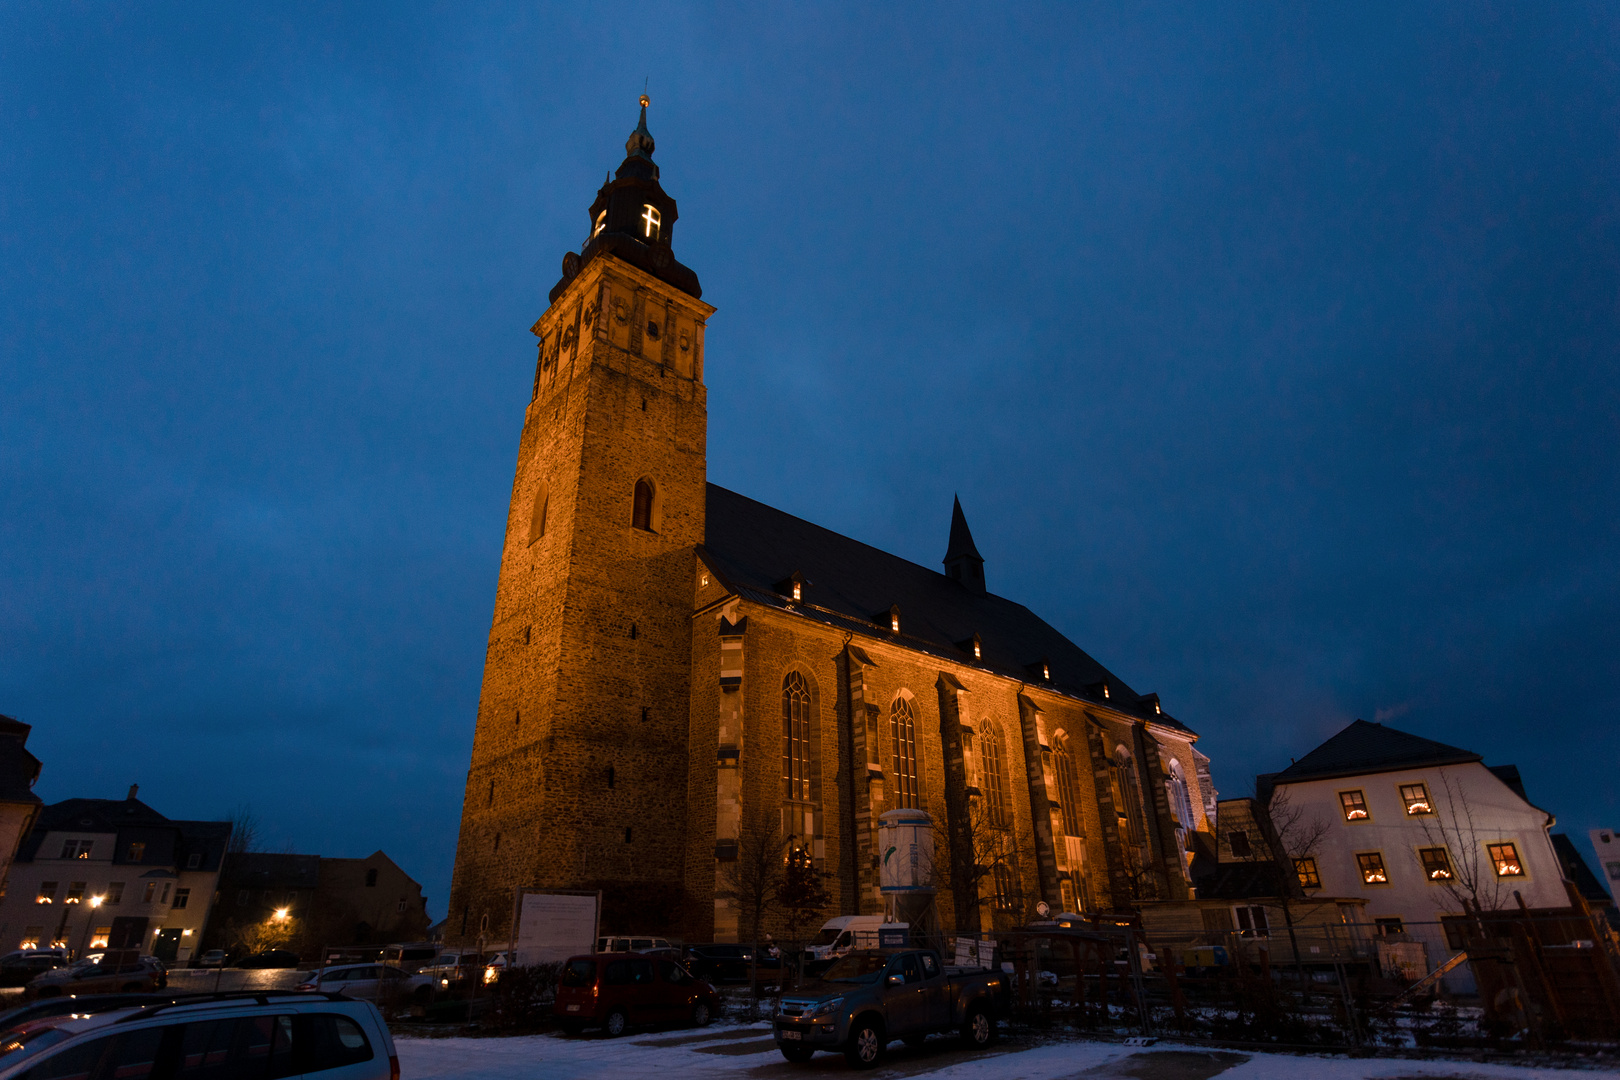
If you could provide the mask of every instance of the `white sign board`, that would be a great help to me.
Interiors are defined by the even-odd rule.
[[[521,898],[517,931],[515,937],[517,966],[560,962],[571,956],[592,953],[598,928],[598,894],[562,893],[525,891]]]

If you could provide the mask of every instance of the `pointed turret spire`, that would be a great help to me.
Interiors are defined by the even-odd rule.
[[[953,509],[947,553],[943,561],[948,576],[975,592],[985,592],[985,585],[983,570],[984,560],[975,545],[958,498],[953,498]]]
[[[637,157],[650,161],[655,148],[655,142],[647,127],[646,116],[647,108],[650,104],[650,98],[644,93],[639,99],[641,108],[638,126],[632,133],[626,143],[627,157]]]

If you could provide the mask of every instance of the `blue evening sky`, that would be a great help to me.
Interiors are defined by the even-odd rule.
[[[931,566],[944,554],[952,493],[960,493],[995,591],[1028,604],[1202,735],[1223,794],[1240,794],[1359,715],[1520,765],[1532,797],[1573,830],[1620,825],[1620,482],[1620,145],[1620,18],[1608,3],[880,5],[93,4],[0,2],[0,711],[33,723],[42,797],[141,795],[169,816],[208,817],[251,803],[274,845],[339,856],[385,849],[425,885],[436,918],[445,902],[520,424],[536,353],[529,333],[604,174],[619,163],[645,77],[665,186],[681,205],[676,247],[718,309],[708,331],[709,479]]]

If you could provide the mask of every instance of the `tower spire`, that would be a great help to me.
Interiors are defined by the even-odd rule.
[[[953,510],[947,552],[943,561],[947,576],[958,581],[970,590],[983,593],[985,589],[983,570],[984,560],[976,547],[958,498],[953,497]]]
[[[648,94],[644,93],[638,98],[641,107],[638,125],[627,140],[626,147],[627,158],[639,158],[650,161],[655,147],[655,142],[647,126],[646,115],[650,100]]]

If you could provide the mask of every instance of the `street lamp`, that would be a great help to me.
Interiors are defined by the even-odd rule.
[[[81,938],[81,945],[77,955],[82,958],[87,949],[89,936],[91,931],[91,925],[94,921],[96,912],[104,901],[104,895],[94,895],[89,898],[88,903],[91,911],[87,918]]]

